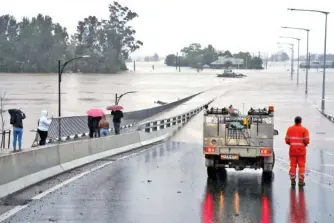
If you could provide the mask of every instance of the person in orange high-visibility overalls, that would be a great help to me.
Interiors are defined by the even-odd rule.
[[[297,116],[295,119],[295,125],[288,128],[285,139],[286,143],[290,146],[289,150],[290,166],[290,170],[289,172],[292,186],[296,185],[296,170],[298,165],[298,171],[299,185],[304,187],[305,183],[304,181],[305,175],[306,153],[306,148],[310,141],[309,132],[306,128],[301,125],[302,121],[301,117]]]

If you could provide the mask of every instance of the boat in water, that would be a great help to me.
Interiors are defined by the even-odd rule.
[[[233,70],[225,69],[223,73],[221,74],[217,74],[217,77],[232,78],[242,78],[247,76],[240,73],[238,74],[232,71]]]

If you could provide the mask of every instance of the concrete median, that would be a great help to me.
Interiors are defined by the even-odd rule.
[[[66,171],[89,163],[106,157],[129,151],[142,146],[151,144],[162,140],[170,136],[169,131],[174,131],[174,127],[151,133],[140,132],[138,131],[119,135],[115,135],[93,139],[82,140],[78,141],[46,146],[17,153],[5,155],[0,157],[0,166],[1,170],[0,185],[0,197],[6,196],[41,181]]]
[[[7,154],[0,157],[0,166],[1,170],[0,181],[0,198],[16,192],[36,183],[69,170],[95,161],[106,157],[130,151],[137,148],[159,142],[164,140],[171,136],[181,128],[193,115],[189,116],[189,114],[196,114],[204,107],[202,106],[187,113],[164,120],[152,121],[152,123],[143,123],[144,128],[138,128],[138,131],[98,138],[81,140],[64,143],[43,146],[43,147],[34,148],[17,153]],[[173,121],[174,119],[179,121]]]

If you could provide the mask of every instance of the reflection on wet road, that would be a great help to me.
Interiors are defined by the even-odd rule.
[[[273,82],[268,78],[264,78],[260,83],[252,79],[239,85],[237,90],[227,93],[213,104],[222,106],[233,104],[235,108],[245,106],[246,112],[251,105],[267,106],[275,105],[276,127],[280,134],[275,139],[275,152],[277,157],[274,169],[275,174],[272,182],[263,182],[261,175],[261,170],[246,170],[239,172],[229,169],[226,174],[222,173],[217,181],[207,181],[206,169],[202,152],[202,115],[196,116],[179,132],[166,142],[155,146],[134,156],[118,160],[71,183],[43,197],[34,200],[5,222],[95,222],[146,223],[165,222],[182,223],[186,222],[203,223],[239,222],[244,223],[276,223],[305,222],[330,223],[334,222],[334,193],[334,174],[330,165],[334,163],[333,157],[326,153],[334,153],[334,149],[331,145],[334,126],[313,109],[308,101],[303,99],[295,85],[278,78]],[[311,134],[311,143],[308,149],[308,153],[306,185],[303,191],[298,188],[291,190],[288,172],[288,149],[284,142],[285,129],[290,125],[295,115],[301,115]],[[22,195],[18,194],[17,199],[29,199]],[[327,134],[316,134],[320,130]]]
[[[249,172],[243,172],[237,173],[228,174],[217,182],[208,181],[206,188],[206,195],[203,204],[203,223],[224,222],[237,222],[241,220],[244,222],[259,222],[268,223],[272,221],[273,217],[272,193],[271,182],[263,182],[260,174]]]

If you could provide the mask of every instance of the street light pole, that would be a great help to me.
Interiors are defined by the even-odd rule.
[[[307,42],[306,59],[306,72],[305,79],[306,77],[305,84],[305,93],[307,96],[308,92],[308,74],[310,66],[309,61],[309,33],[310,29],[301,28],[295,27],[290,27],[282,26],[284,27],[280,27],[286,29],[290,29],[306,31],[307,33]]]
[[[116,92],[115,97],[115,105],[119,105],[118,104],[120,100],[124,95],[132,93],[136,93],[138,91],[128,91],[130,92],[126,92],[122,94],[119,96],[118,95]]]
[[[327,40],[327,21],[328,13],[325,13],[325,29],[324,46],[324,60],[323,77],[323,83],[322,96],[321,107],[321,111],[324,112],[325,110],[325,85],[326,69],[326,56]]]
[[[58,139],[60,143],[61,140],[61,62],[62,61],[58,60]]]
[[[298,62],[297,73],[297,85],[299,85],[299,67],[300,59],[299,61],[300,53],[300,38],[291,37],[287,36],[279,36],[279,38],[284,38],[293,39],[298,41],[298,53],[297,53],[298,55],[297,62],[298,60],[297,64]]]
[[[308,73],[310,66],[310,62],[309,47],[309,30],[305,30],[307,31],[307,50],[306,61],[307,59],[306,66],[306,76],[305,89],[305,93],[307,96],[308,92]]]
[[[293,71],[294,63],[293,65],[294,55],[294,44],[288,43],[282,43],[278,42],[277,44],[283,45],[283,44],[292,46],[291,47],[291,80],[293,80]]]
[[[325,110],[325,96],[326,72],[326,57],[327,39],[327,19],[329,12],[325,11],[315,10],[304,9],[288,8],[289,11],[299,11],[310,12],[314,12],[318,13],[325,14],[325,30],[324,47],[324,60],[323,75],[322,92],[321,107],[321,111],[324,112]]]
[[[75,60],[83,58],[87,58],[91,56],[88,55],[83,55],[85,56],[76,57],[72,59],[67,61],[62,65],[60,60],[58,60],[58,137],[59,143],[61,140],[61,88],[62,74],[66,65]]]

